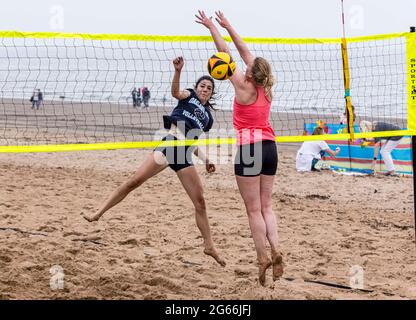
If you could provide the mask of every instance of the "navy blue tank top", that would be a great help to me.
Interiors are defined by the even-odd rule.
[[[190,130],[195,134],[193,138],[199,137],[202,132],[208,132],[212,128],[213,122],[213,118],[208,106],[204,106],[199,99],[193,89],[185,89],[190,92],[190,96],[187,98],[179,101],[177,106],[175,107],[170,116],[166,115],[163,116],[164,126],[165,129],[169,129],[172,123],[176,125],[180,130],[184,130],[186,136]]]

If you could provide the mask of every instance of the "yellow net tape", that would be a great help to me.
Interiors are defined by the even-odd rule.
[[[0,38],[54,38],[59,39],[68,38],[72,38],[88,40],[111,40],[134,41],[145,41],[168,42],[212,42],[212,38],[209,36],[170,36],[156,35],[126,34],[95,34],[73,33],[38,32],[7,31],[0,31]],[[342,39],[336,38],[309,39],[299,38],[260,38],[244,37],[244,41],[248,43],[267,44],[340,44]],[[396,33],[394,34],[389,34],[361,37],[347,38],[347,42],[359,42],[379,40],[384,40],[402,37],[406,36],[409,33]],[[223,37],[227,41],[231,41],[230,37]]]
[[[196,146],[209,145],[236,144],[236,138],[216,138],[214,139],[184,140],[164,141],[122,142],[87,144],[73,144],[51,145],[12,146],[0,146],[0,153],[20,153],[43,152],[66,152],[71,151],[104,150],[127,149],[150,148],[176,146],[187,146],[191,145]],[[276,142],[282,143],[295,142],[329,140],[333,141],[338,140],[349,140],[351,135],[346,133],[344,134],[318,135],[302,136],[284,136],[276,137]],[[386,137],[391,136],[399,136],[416,135],[416,131],[404,130],[399,131],[392,131],[365,133],[356,133],[354,138]]]

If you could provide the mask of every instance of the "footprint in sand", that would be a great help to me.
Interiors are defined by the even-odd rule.
[[[147,247],[143,249],[143,254],[146,256],[158,256],[160,254],[160,250],[159,250],[155,248]]]
[[[10,219],[16,218],[16,215],[6,214],[2,215],[1,217],[5,219],[12,218]]]
[[[161,287],[169,289],[178,293],[180,293],[182,288],[182,286],[177,284],[171,280],[167,278],[159,276],[160,277],[156,277],[144,280],[144,284],[151,286],[161,286]]]
[[[50,233],[55,231],[58,229],[56,228],[51,226],[47,226],[45,225],[40,227],[36,230],[38,231],[42,231]]]
[[[0,256],[0,261],[7,263],[10,263],[12,260],[13,259],[8,256]]]
[[[66,250],[65,252],[75,255],[81,251],[81,250],[73,248]]]
[[[216,289],[217,289],[217,285],[213,284],[205,283],[201,283],[203,284],[198,285],[199,287],[213,290]]]
[[[123,258],[123,262],[126,264],[133,264],[138,262],[137,260],[128,258],[125,258],[124,260]]]
[[[117,260],[115,259],[109,259],[107,260],[108,264],[112,266],[112,265],[116,265],[117,264]]]
[[[327,272],[323,270],[315,269],[311,271],[309,271],[309,274],[317,276],[323,276],[327,275]]]
[[[162,293],[153,293],[149,294],[143,297],[144,300],[165,300],[167,299],[167,295]]]
[[[108,220],[110,221],[115,220],[120,221],[125,220],[121,217],[114,216],[116,217],[112,217]]]
[[[69,231],[71,232],[66,232],[62,235],[65,237],[72,236],[72,235],[77,236],[82,236],[83,234],[79,232],[73,231]]]
[[[244,269],[238,268],[234,270],[235,275],[239,277],[248,277],[251,273],[251,271],[247,269]]]
[[[102,239],[102,237],[98,236],[86,236],[81,238],[77,238],[71,239],[74,241],[98,241]]]
[[[149,246],[150,246],[150,242],[149,239],[140,239],[139,243],[142,245]]]
[[[119,245],[128,245],[139,246],[139,242],[135,239],[133,238],[125,240],[123,240],[118,242]]]

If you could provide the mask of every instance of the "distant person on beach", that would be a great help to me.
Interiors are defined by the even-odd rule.
[[[214,258],[220,265],[225,266],[225,262],[218,254],[214,246],[210,229],[203,192],[203,185],[192,161],[192,153],[205,162],[207,173],[214,173],[215,166],[198,147],[188,146],[159,146],[151,152],[133,175],[124,183],[114,191],[98,210],[91,216],[83,215],[87,221],[97,221],[108,210],[120,202],[131,192],[148,180],[168,167],[175,171],[184,188],[194,205],[196,221],[204,242],[204,253]],[[174,72],[171,88],[172,96],[178,100],[178,104],[173,110],[171,114],[163,117],[165,129],[169,129],[169,133],[161,141],[172,141],[185,138],[194,139],[204,132],[208,132],[212,127],[214,120],[210,110],[212,107],[211,100],[213,96],[215,87],[214,80],[208,76],[203,76],[198,79],[193,89],[180,90],[180,77],[184,62],[183,57],[178,57],[173,60]]]
[[[379,148],[382,144],[380,151],[383,160],[386,167],[387,171],[384,175],[395,175],[395,168],[393,159],[391,155],[392,151],[399,145],[403,136],[391,136],[387,137],[366,138],[362,140],[370,142],[369,145],[374,146],[374,151],[372,165],[371,167],[375,175],[376,171],[375,169],[378,157]],[[393,131],[402,130],[399,126],[388,123],[375,121],[376,122],[372,122],[364,120],[360,122],[360,128],[361,132],[372,132],[389,131]]]
[[[142,102],[141,93],[141,89],[139,86],[137,89],[137,104],[136,102],[137,107],[140,107]]]
[[[326,152],[334,157],[339,154],[340,148],[336,147],[335,151],[331,150],[327,143],[324,141],[305,141],[300,148],[297,153],[296,160],[296,168],[298,172],[302,172],[319,171],[315,166],[322,157]],[[316,127],[311,135],[324,135],[324,129],[320,127]]]
[[[143,99],[144,107],[149,107],[150,93],[149,89],[147,87],[143,87],[142,91],[142,95]]]
[[[279,247],[276,217],[272,208],[272,196],[274,180],[277,169],[278,157],[274,131],[269,121],[274,81],[271,65],[265,58],[255,57],[248,47],[231,25],[222,12],[218,11],[216,15],[216,20],[220,26],[226,29],[247,68],[244,74],[237,66],[230,80],[235,92],[235,96],[233,104],[233,119],[234,127],[237,133],[237,140],[238,148],[235,160],[234,171],[239,190],[245,205],[249,223],[256,250],[258,263],[258,278],[261,285],[265,285],[267,269],[272,266],[273,272],[273,280],[279,279],[283,273],[283,258]],[[210,32],[218,51],[231,54],[230,50],[211,18],[207,17],[204,11],[198,11],[196,22],[205,26]],[[267,252],[266,238],[271,248],[271,260]]]
[[[131,93],[132,95],[133,105],[134,109],[138,104],[138,91],[135,86]]]
[[[37,109],[39,109],[39,106],[43,104],[43,93],[39,88],[38,90],[38,100]]]
[[[39,94],[40,90],[39,89],[35,89],[33,92],[32,97],[31,95],[30,101],[32,102],[32,106],[31,109],[39,109]]]

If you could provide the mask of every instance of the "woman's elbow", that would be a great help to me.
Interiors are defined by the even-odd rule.
[[[179,91],[171,91],[171,94],[173,98],[180,99],[178,98],[179,96]]]
[[[244,55],[243,59],[244,57],[244,61],[248,64],[253,64],[255,59],[255,56],[253,55],[249,52],[248,52]]]

